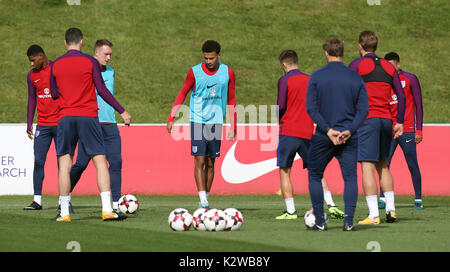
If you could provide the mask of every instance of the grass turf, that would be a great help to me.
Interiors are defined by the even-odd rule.
[[[409,196],[396,196],[396,205],[399,221],[393,224],[383,223],[377,226],[358,226],[358,231],[351,233],[342,232],[342,220],[329,219],[328,232],[307,232],[303,224],[303,219],[288,221],[281,221],[273,219],[285,209],[283,199],[276,195],[211,195],[210,200],[211,207],[222,208],[235,207],[243,213],[244,223],[240,231],[226,232],[202,232],[191,229],[185,232],[173,232],[167,224],[167,218],[171,210],[180,207],[187,208],[191,213],[197,208],[198,196],[168,196],[136,195],[141,204],[139,211],[126,220],[118,222],[103,222],[100,217],[101,205],[99,196],[84,196],[74,195],[71,200],[76,213],[70,223],[60,223],[49,220],[56,215],[57,197],[44,195],[43,200],[44,209],[40,211],[24,211],[23,207],[31,202],[32,196],[0,196],[0,251],[5,252],[68,252],[67,246],[70,241],[78,241],[81,252],[109,252],[122,251],[155,252],[342,252],[369,252],[368,243],[372,241],[379,242],[381,252],[415,252],[450,251],[450,218],[448,211],[450,204],[450,196],[424,196],[425,210],[415,212],[412,208],[413,198]],[[302,216],[310,206],[309,195],[295,195],[297,211]],[[367,215],[367,208],[364,197],[360,196],[356,213],[355,221],[362,219]],[[343,208],[342,196],[335,196],[334,200],[339,207]]]
[[[314,1],[274,0],[254,1],[223,0],[219,2],[210,0],[165,1],[80,0],[80,5],[68,5],[66,0],[1,0],[2,17],[0,24],[0,61],[2,68],[0,75],[0,109],[0,123],[26,123],[27,88],[26,76],[30,68],[26,55],[27,48],[34,43],[41,45],[50,59],[54,59],[66,52],[63,42],[64,32],[70,27],[79,27],[84,33],[84,53],[91,53],[96,39],[107,38],[114,43],[111,65],[116,71],[115,91],[117,99],[133,117],[133,123],[165,123],[175,98],[182,86],[189,68],[202,61],[201,46],[206,39],[217,39],[222,45],[222,60],[236,72],[236,93],[237,103],[244,106],[253,105],[276,105],[277,80],[283,73],[277,58],[283,49],[295,49],[299,55],[300,70],[309,74],[326,64],[321,46],[328,37],[335,35],[345,42],[344,64],[359,57],[357,43],[359,32],[368,29],[375,29],[380,39],[377,53],[381,56],[391,51],[397,51],[401,58],[402,68],[417,75],[422,86],[425,123],[450,123],[450,91],[448,77],[450,58],[449,43],[450,5],[448,0],[382,0],[380,5],[369,6],[365,0],[328,0]]]

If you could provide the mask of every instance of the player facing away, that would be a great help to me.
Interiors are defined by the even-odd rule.
[[[378,190],[375,174],[376,169],[379,175],[380,186],[385,193],[386,201],[386,222],[395,222],[397,217],[395,210],[393,178],[388,166],[388,159],[390,146],[393,136],[394,140],[403,134],[403,128],[405,105],[405,96],[397,73],[394,66],[387,61],[375,55],[378,43],[378,38],[375,31],[367,30],[360,33],[359,38],[359,50],[361,57],[351,62],[349,68],[359,74],[364,80],[369,100],[369,113],[358,131],[359,143],[358,161],[361,163],[363,188],[364,190],[369,211],[368,217],[358,222],[360,224],[380,224],[379,212],[377,202],[377,194]],[[394,91],[398,99],[398,107],[397,124],[392,126],[391,106],[390,105],[392,91]]]
[[[415,196],[414,210],[419,210],[423,209],[422,198],[422,180],[417,157],[416,145],[422,142],[423,138],[423,109],[421,89],[420,83],[416,75],[407,72],[401,69],[400,64],[400,58],[398,54],[394,52],[390,52],[383,57],[394,65],[399,75],[399,78],[404,91],[406,100],[405,107],[405,111],[403,127],[403,135],[391,141],[388,163],[389,167],[398,144],[402,150],[411,175]],[[392,95],[393,123],[396,124],[397,104],[397,100],[395,95],[393,92]],[[380,193],[379,208],[385,208],[385,200],[383,192],[380,187]]]
[[[42,210],[42,188],[44,177],[44,168],[48,151],[53,140],[56,146],[57,125],[59,118],[59,102],[52,99],[50,92],[50,61],[47,57],[43,49],[38,45],[34,44],[29,47],[27,51],[28,58],[33,69],[31,69],[27,76],[28,92],[27,121],[27,133],[29,138],[34,140],[34,161],[33,180],[34,198],[32,203],[28,206],[23,210]],[[37,124],[35,133],[33,133],[33,120],[36,109],[37,107]]]
[[[307,153],[315,125],[306,111],[306,95],[308,83],[310,76],[299,71],[298,62],[298,54],[293,50],[285,50],[279,55],[279,59],[281,66],[285,73],[278,81],[278,93],[277,104],[279,108],[279,140],[277,150],[277,166],[279,166],[280,184],[280,188],[285,201],[286,211],[275,219],[281,220],[298,219],[293,196],[293,187],[290,175],[295,156],[298,152],[303,161],[303,168],[307,168]],[[340,218],[344,213],[332,204],[329,208],[330,214],[334,217]],[[326,180],[323,179],[324,186],[328,187]],[[331,194],[326,199],[330,200]]]
[[[65,34],[65,44],[68,51],[52,63],[50,77],[50,84],[52,97],[60,101],[60,119],[58,123],[57,152],[59,165],[58,176],[58,185],[61,207],[59,216],[55,221],[70,222],[69,207],[69,195],[71,186],[70,173],[72,166],[74,153],[78,140],[82,147],[91,158],[97,171],[97,182],[102,202],[102,221],[122,219],[119,215],[113,212],[111,205],[110,178],[105,153],[105,146],[98,118],[98,108],[95,90],[109,104],[120,113],[126,125],[130,125],[131,117],[116,100],[106,87],[101,75],[99,62],[94,58],[81,52],[83,41],[83,34],[79,28],[69,28]]]
[[[118,202],[121,196],[122,172],[121,139],[115,115],[115,109],[102,99],[97,92],[98,118],[100,123],[100,127],[103,135],[106,152],[106,158],[109,164],[109,170],[111,185],[111,190],[114,212],[119,213]],[[112,55],[112,49],[113,45],[108,39],[101,39],[96,41],[94,48],[94,58],[99,62],[102,78],[108,90],[115,97],[114,80],[115,78],[114,69],[108,65]],[[70,173],[71,183],[71,193],[78,182],[82,174],[88,165],[91,158],[81,144],[79,144],[76,162],[73,166]]]
[[[215,158],[220,157],[220,150],[222,134],[222,127],[226,113],[227,107],[230,115],[231,128],[227,134],[227,139],[232,140],[236,135],[236,120],[235,75],[233,70],[226,65],[219,61],[221,54],[221,46],[217,41],[211,40],[207,40],[202,46],[204,62],[192,67],[189,71],[183,86],[176,98],[169,116],[167,126],[168,133],[172,132],[175,117],[179,108],[183,103],[188,92],[191,91],[190,102],[191,153],[194,158],[194,176],[200,200],[199,207],[208,208],[209,204],[208,199],[214,179],[214,170]]]
[[[318,69],[311,74],[307,90],[306,109],[311,118],[317,125],[316,131],[311,140],[311,145],[308,151],[308,167],[309,189],[313,208],[316,219],[316,224],[307,230],[321,231],[327,229],[324,217],[323,208],[324,195],[321,180],[326,167],[334,156],[339,162],[344,182],[344,193],[345,213],[343,231],[354,231],[353,219],[358,197],[357,172],[357,153],[358,145],[356,132],[368,114],[368,99],[365,86],[360,76],[349,69],[343,64],[344,46],[343,42],[336,38],[330,38],[323,45],[324,53],[328,63],[325,67]]]

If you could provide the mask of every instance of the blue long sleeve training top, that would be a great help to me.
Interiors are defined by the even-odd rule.
[[[367,116],[369,110],[368,101],[368,97],[364,82],[360,76],[348,68],[341,62],[329,62],[327,65],[315,71],[311,75],[307,92],[306,104],[307,112],[316,124],[318,129],[325,133],[330,128],[340,131],[348,130],[353,135]]]

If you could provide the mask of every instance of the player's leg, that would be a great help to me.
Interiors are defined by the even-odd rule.
[[[394,193],[393,178],[390,170],[388,166],[388,159],[390,150],[390,146],[392,141],[392,119],[380,119],[381,128],[380,131],[380,155],[379,162],[376,163],[377,172],[379,173],[380,186],[384,192],[386,204],[386,222],[395,222],[396,220]]]
[[[83,145],[78,142],[78,148],[76,160],[75,164],[73,165],[70,173],[71,183],[71,193],[81,177],[82,173],[84,172],[88,165],[90,160],[90,157],[86,152]]]
[[[206,181],[206,198],[208,202],[208,200],[214,179],[215,167],[214,169],[216,157],[220,157],[220,153],[222,133],[222,124],[209,124],[204,126],[203,130],[204,136],[205,134],[206,148],[205,173]]]
[[[328,206],[335,206],[335,204],[332,198],[331,192],[330,192],[327,180],[323,177],[321,181],[322,183],[322,187],[324,192],[324,196],[325,202],[326,202]]]
[[[206,158],[205,156],[194,156],[194,176],[198,193],[200,202],[199,203],[199,208],[205,208],[209,207],[209,205],[206,194],[207,187],[206,180],[206,174],[205,170]]]
[[[323,177],[321,181],[324,194],[324,199],[328,207],[328,213],[329,211],[331,217],[340,219],[344,218],[344,212],[337,208],[336,204],[334,202],[326,179]]]
[[[286,208],[286,211],[281,215],[276,217],[276,219],[282,220],[283,219],[297,219],[298,217],[295,206],[293,195],[293,187],[292,182],[290,176],[291,171],[291,167],[281,167],[279,168],[280,182],[280,187],[284,200]]]
[[[47,154],[50,147],[51,143],[53,137],[50,128],[52,127],[42,126],[37,125],[36,128],[34,140],[34,160],[33,179],[33,183],[34,195],[33,202],[28,206],[23,208],[26,210],[38,210],[42,209],[42,187],[45,174],[44,175],[44,170]]]
[[[375,162],[379,161],[380,127],[379,118],[369,118],[371,119],[366,119],[358,130],[358,161],[360,162],[362,174],[362,182],[367,204],[369,210],[369,214],[367,218],[358,222],[358,224],[379,224],[380,222],[378,207],[378,188],[375,173]]]
[[[369,214],[367,218],[363,220],[358,222],[358,224],[379,224],[380,222],[378,206],[377,201],[377,194],[378,188],[376,179],[375,174],[375,163],[370,161],[364,161],[360,162],[362,174],[362,180],[363,188],[366,198],[367,206],[368,204]]]
[[[65,154],[58,157],[59,168],[58,175],[58,186],[60,205],[61,209],[60,210],[60,218],[56,219],[58,221],[70,221],[70,213],[69,209],[70,195],[69,197],[70,191],[70,171],[72,166],[73,160],[73,156],[69,154]]]
[[[357,170],[357,137],[351,137],[345,145],[337,147],[338,151],[336,157],[340,164],[341,170],[345,185],[344,190],[345,213],[344,222],[344,231],[349,231],[353,230],[353,220],[358,198]]]
[[[334,153],[334,145],[325,134],[320,133],[316,133],[312,138],[310,147],[308,151],[308,170],[309,188],[310,196],[315,217],[316,217],[316,225],[308,229],[315,230],[322,230],[326,228],[325,223],[323,204],[324,198],[323,190],[321,181],[326,167],[333,157]]]
[[[78,121],[76,117],[64,117],[59,120],[57,128],[56,149],[56,153],[58,157],[58,185],[60,208],[59,216],[53,219],[62,222],[71,222],[69,209],[71,181],[70,180],[70,173],[73,161],[73,156],[77,143],[79,135],[78,136],[77,123]]]
[[[121,196],[122,174],[122,167],[121,144],[121,139],[119,131],[117,124],[109,124],[107,125],[101,125],[104,137],[106,150],[106,158],[109,164],[109,169],[111,188],[111,192],[113,204],[113,208],[115,212],[118,212],[118,202]]]
[[[422,179],[417,157],[417,153],[415,139],[415,133],[405,133],[401,136],[405,136],[404,139],[399,143],[402,149],[408,166],[410,172],[415,193],[415,202],[414,209],[419,210],[423,209],[422,200]]]
[[[111,192],[110,177],[106,157],[106,153],[103,134],[97,118],[82,117],[78,125],[78,133],[80,136],[80,144],[84,146],[86,152],[91,158],[97,173],[97,183],[100,194],[102,206],[102,220],[106,221],[109,220],[117,220],[124,219],[127,217],[122,217],[113,212],[111,204]]]
[[[385,195],[386,207],[385,206],[386,214],[386,218],[387,216],[386,222],[393,222],[396,220],[395,207],[394,195],[393,184],[393,178],[391,173],[387,165],[387,159],[381,161],[376,164],[376,168],[379,175],[380,186],[383,190]]]
[[[299,150],[301,146],[302,142],[300,138],[282,135],[279,135],[279,138],[277,150],[277,166],[279,167],[280,183],[280,189],[284,198],[286,209],[281,215],[275,218],[280,220],[287,219],[297,219],[298,217],[295,206],[293,195],[293,187],[292,182],[290,177],[291,169],[295,156]],[[302,156],[302,160],[307,161],[306,153],[305,151],[305,156]]]
[[[395,153],[396,148],[403,135],[396,139],[392,139],[390,146],[390,148],[388,160],[388,166],[390,169],[390,163],[391,165],[392,158]],[[378,204],[379,209],[385,209],[386,206],[384,192],[380,185],[380,198]]]
[[[191,122],[190,126],[191,142],[191,154],[194,158],[194,177],[200,201],[198,207],[209,207],[206,195],[206,176],[205,169],[207,150],[207,146],[205,138],[204,140],[203,130],[204,124],[199,123]]]
[[[207,196],[207,200],[211,190],[214,179],[215,165],[215,158],[209,157],[205,157],[205,176],[206,180],[205,185],[205,189]]]

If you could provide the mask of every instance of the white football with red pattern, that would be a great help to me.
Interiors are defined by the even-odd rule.
[[[225,228],[226,231],[232,231],[239,230],[241,227],[244,221],[244,219],[242,213],[238,210],[234,208],[228,208],[224,210],[224,212],[226,215],[227,224]]]
[[[119,200],[118,202],[118,206],[119,210],[123,213],[130,214],[134,213],[138,210],[139,206],[139,203],[137,199],[134,195],[128,194],[127,195],[123,195]]]
[[[189,230],[193,220],[193,216],[186,209],[182,208],[177,208],[170,213],[168,219],[168,223],[171,229],[175,231],[185,231]]]
[[[206,228],[206,230],[211,231],[222,231],[225,229],[226,225],[226,215],[224,211],[216,209],[209,209],[205,214],[203,220],[203,222]]]

